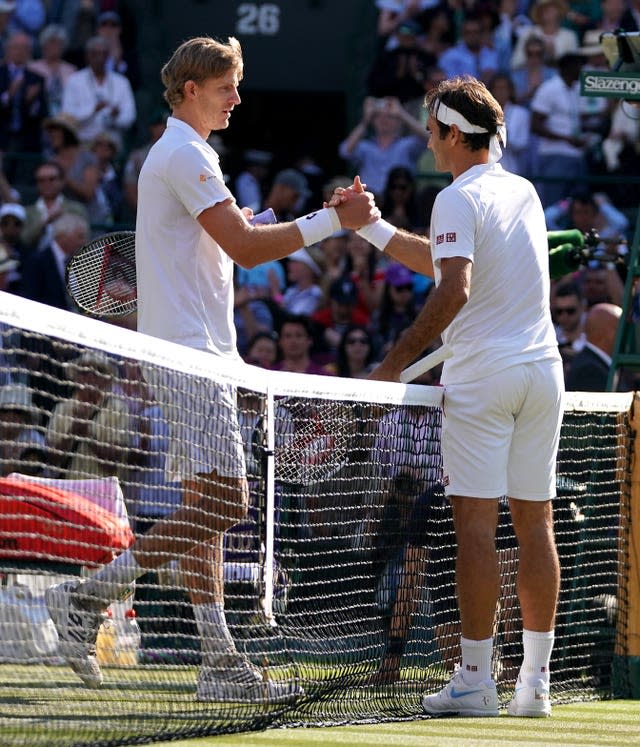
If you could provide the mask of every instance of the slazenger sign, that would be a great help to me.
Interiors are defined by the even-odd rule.
[[[618,72],[583,71],[581,77],[580,94],[586,96],[596,96],[640,100],[640,73]]]

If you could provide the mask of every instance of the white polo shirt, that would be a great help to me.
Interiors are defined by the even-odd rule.
[[[443,258],[464,257],[473,262],[469,299],[442,335],[444,344],[451,347],[454,356],[444,363],[442,384],[473,382],[517,364],[550,358],[559,359],[556,337],[551,317],[549,298],[550,285],[547,234],[543,210],[539,198],[530,182],[503,169],[499,164],[473,166],[437,195],[432,212],[431,239],[436,284],[440,282],[440,262]]]
[[[188,124],[170,116],[164,134],[153,146],[143,164],[139,179],[139,197],[136,226],[136,257],[138,296],[138,331],[229,358],[239,358],[233,321],[233,261],[200,225],[197,219],[202,211],[221,202],[234,199],[224,182],[217,153]]]

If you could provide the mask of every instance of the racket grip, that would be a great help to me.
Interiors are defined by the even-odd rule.
[[[441,347],[419,360],[402,371],[400,378],[400,383],[409,383],[414,380],[427,371],[433,368],[452,356],[451,350],[444,346]]]

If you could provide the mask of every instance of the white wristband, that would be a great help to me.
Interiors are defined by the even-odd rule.
[[[379,219],[374,222],[366,225],[357,230],[356,233],[363,237],[381,251],[385,251],[384,250],[397,231],[397,227],[382,219]]]
[[[300,217],[294,220],[302,235],[304,242],[304,246],[310,246],[326,238],[342,228],[340,222],[336,209],[330,206],[329,208],[323,208],[315,212]]]

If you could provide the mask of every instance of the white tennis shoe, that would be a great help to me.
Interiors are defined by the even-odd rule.
[[[208,702],[228,702],[261,704],[286,703],[298,697],[304,693],[301,687],[292,681],[277,681],[265,679],[260,670],[239,654],[229,654],[217,658],[214,665],[203,664],[200,669],[196,695],[197,700]]]
[[[507,712],[511,716],[521,717],[542,718],[551,716],[552,709],[551,705],[549,689],[549,684],[540,679],[528,680],[526,684],[522,681],[520,674],[516,684],[514,696],[507,708]]]
[[[437,694],[424,696],[422,703],[425,713],[435,716],[448,715],[455,715],[467,717],[496,717],[500,714],[495,681],[490,680],[471,685],[464,682],[461,669],[456,669],[449,683]]]
[[[58,651],[87,687],[96,689],[102,685],[103,677],[96,656],[96,641],[99,629],[104,617],[104,613],[87,610],[79,606],[74,598],[77,582],[68,581],[48,588],[45,592],[45,600],[49,613],[57,631],[59,640]]]

